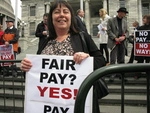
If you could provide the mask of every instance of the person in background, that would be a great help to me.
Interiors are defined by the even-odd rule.
[[[38,49],[39,48],[41,47],[41,45],[48,36],[48,30],[47,23],[48,17],[48,13],[45,13],[43,16],[43,21],[37,25],[37,26],[35,34],[36,37],[39,37]]]
[[[115,64],[117,59],[117,62],[118,64],[125,63],[125,59],[126,49],[127,51],[126,46],[126,39],[129,35],[129,33],[126,19],[124,18],[128,12],[126,8],[124,7],[122,7],[118,9],[117,14],[118,12],[117,16],[112,18],[108,20],[107,28],[108,38],[108,48],[110,48],[110,64]],[[112,82],[113,82],[116,75],[117,74],[113,74],[112,76],[111,74],[109,81]]]
[[[2,41],[2,37],[4,33],[4,32],[2,28],[4,27],[0,24],[0,45],[4,44],[3,43]]]
[[[105,65],[109,65],[109,52],[107,46],[108,37],[107,32],[107,23],[109,18],[110,20],[110,15],[109,17],[106,10],[102,8],[102,9],[99,10],[100,20],[100,24],[98,26],[99,31],[97,36],[98,36],[100,44],[100,50],[102,54],[105,52],[106,59],[106,63],[108,63]]]
[[[48,17],[48,23],[49,37],[47,38],[39,49],[37,53],[37,54],[54,55],[62,55],[73,56],[73,60],[74,60],[76,64],[78,64],[82,63],[83,60],[91,56],[92,57],[94,58],[94,70],[99,68],[103,66],[105,66],[105,59],[95,44],[91,37],[91,36],[84,32],[83,35],[88,48],[87,47],[88,51],[86,51],[86,45],[85,47],[83,43],[84,43],[81,39],[79,32],[77,29],[77,28],[72,7],[71,6],[69,3],[63,0],[59,1],[56,1],[51,5],[50,10]],[[26,58],[24,58],[21,62],[21,70],[25,71],[25,72],[29,71],[32,67],[32,64],[30,60]],[[100,113],[99,106],[98,98],[98,94],[97,93],[93,93],[93,113]],[[93,92],[96,92],[96,90],[100,90],[101,89],[96,89],[94,85],[93,90]]]
[[[3,27],[0,23],[0,45],[3,45],[2,38],[2,37],[4,33],[3,29],[1,28]],[[0,63],[0,74],[2,69],[1,65]]]
[[[134,56],[135,58],[134,53],[134,38],[135,38],[134,34],[135,30],[136,32],[139,27],[139,22],[135,21],[132,23],[132,25],[134,28],[134,32],[129,36],[128,40],[130,41],[128,42],[132,44],[132,48],[130,58],[128,62],[129,63],[133,63],[134,59],[135,60]]]
[[[82,31],[88,33],[85,22],[84,21],[84,17],[85,13],[84,12],[82,9],[78,9],[76,13],[78,14],[75,16],[78,28],[78,30],[82,32]]]
[[[143,25],[138,28],[138,30],[150,30],[150,15],[144,15],[143,18]],[[145,63],[143,62],[147,63],[150,63],[150,57],[138,56],[137,59],[137,63]],[[149,38],[148,40],[150,40]]]
[[[15,60],[16,58],[16,57],[18,50],[18,44],[19,36],[19,32],[17,28],[15,28],[14,24],[14,20],[10,18],[9,17],[6,21],[7,28],[5,29],[3,37],[3,42],[6,46],[10,46],[8,45],[11,44],[13,45],[14,57]],[[12,76],[17,77],[17,73],[16,66],[15,64],[12,64],[11,68],[12,66]],[[9,71],[6,71],[6,75],[8,72]]]

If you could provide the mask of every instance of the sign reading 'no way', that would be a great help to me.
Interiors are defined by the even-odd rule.
[[[134,45],[135,43],[134,48],[135,46],[134,51],[134,55],[137,56],[150,56],[150,30],[137,30],[139,31],[135,31],[135,41]]]

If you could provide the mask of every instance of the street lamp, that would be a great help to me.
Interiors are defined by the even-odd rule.
[[[20,24],[21,30],[21,36],[24,37],[24,27],[28,24],[23,21],[22,20]]]

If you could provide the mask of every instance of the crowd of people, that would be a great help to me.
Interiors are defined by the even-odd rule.
[[[150,15],[144,15],[142,21],[143,19],[143,25],[140,26],[138,21],[135,20],[132,24],[133,28],[134,28],[134,32],[129,35],[129,32],[126,14],[129,13],[125,7],[122,7],[118,9],[117,14],[115,17],[110,17],[106,14],[108,13],[102,9],[99,10],[100,14],[100,23],[98,26],[99,31],[97,35],[100,41],[100,48],[102,55],[105,50],[105,55],[106,61],[110,64],[108,65],[117,64],[115,63],[120,64],[125,63],[125,56],[128,55],[127,48],[128,43],[130,43],[132,44],[132,48],[130,57],[128,62],[126,63],[132,63],[135,61],[137,61],[137,63],[149,63],[150,61],[150,57],[148,56],[138,56],[134,55],[135,48],[134,45],[135,47],[134,41],[135,43],[135,31],[142,30],[150,30]],[[110,77],[109,81],[112,82],[113,82],[117,74],[111,74]],[[104,21],[107,26],[103,27]],[[135,76],[136,79],[140,77]],[[124,80],[127,81],[127,79]],[[105,38],[105,43],[104,41]],[[102,18],[103,16],[103,20]],[[108,59],[109,57],[109,61]]]
[[[52,5],[50,9],[50,11],[47,18],[48,18],[47,22],[48,32],[48,38],[45,38],[43,43],[42,43],[37,52],[37,54],[56,55],[64,55],[73,56],[74,61],[78,64],[82,63],[83,60],[89,57],[94,57],[94,70],[107,65],[112,65],[117,63],[120,64],[125,63],[125,56],[127,53],[127,45],[128,41],[129,33],[128,25],[126,15],[128,12],[126,8],[122,7],[117,10],[117,15],[114,17],[110,17],[107,13],[107,11],[103,8],[99,10],[100,22],[98,26],[99,31],[97,35],[99,39],[99,50],[98,48],[93,41],[91,35],[87,32],[86,25],[84,21],[84,11],[80,9],[77,10],[76,15],[74,15],[72,8],[67,2],[63,1],[58,1]],[[98,94],[94,91],[98,89],[94,88],[93,93],[93,113],[99,113],[100,111],[99,107],[98,106]],[[30,70],[32,68],[32,64],[30,60],[26,58],[24,58],[21,63],[21,69],[26,72]],[[143,26],[139,27],[134,25],[135,29],[139,30],[138,29],[146,30],[150,29],[146,26],[149,26],[148,19],[150,17],[146,17],[147,21]],[[85,51],[83,43],[81,39],[80,38],[80,32],[82,32],[83,33],[85,42],[87,43],[88,51]],[[113,82],[115,77],[116,77],[116,74],[114,74],[110,76],[110,82]],[[134,41],[134,32],[132,35]],[[59,48],[56,46],[59,45]],[[60,48],[64,48],[65,49],[60,49]],[[133,59],[132,57],[132,61],[133,63]],[[104,53],[105,50],[105,55]],[[140,60],[141,62],[141,57]]]

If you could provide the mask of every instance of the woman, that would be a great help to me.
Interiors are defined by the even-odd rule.
[[[106,61],[108,64],[109,62],[109,52],[107,47],[107,43],[108,37],[106,30],[107,30],[107,26],[108,18],[109,20],[110,16],[109,17],[106,10],[102,8],[102,9],[99,10],[100,19],[100,23],[98,29],[99,27],[99,31],[97,36],[99,37],[100,45],[100,50],[103,55],[104,52],[102,51],[105,51]]]
[[[90,35],[84,33],[85,40],[88,48],[88,52],[86,51],[86,47],[84,46],[78,31],[75,29],[77,28],[75,23],[73,11],[71,7],[68,3],[69,2],[64,1],[60,0],[62,1],[57,1],[53,3],[50,9],[48,20],[49,38],[47,38],[38,51],[37,54],[56,55],[64,55],[73,56],[75,63],[79,64],[85,59],[90,56],[93,56],[94,58],[94,69],[100,68],[101,67],[105,65],[105,60],[90,36]],[[21,63],[21,69],[24,71],[29,71],[32,66],[32,63],[26,58],[24,58]],[[94,98],[93,100],[97,99],[97,101],[92,101],[95,103],[92,105],[97,107],[93,109],[93,113],[99,113],[99,107],[97,95],[98,94],[94,93]],[[96,89],[92,90],[95,91],[95,90]]]
[[[138,28],[138,30],[150,30],[150,15],[144,15],[143,18],[143,25]],[[145,60],[145,63],[150,63],[150,57],[148,57],[138,56],[137,58],[138,62],[136,63],[144,63]],[[148,40],[150,40],[149,38]]]
[[[130,35],[128,39],[129,40],[129,44],[130,42],[133,46],[131,52],[130,58],[128,62],[129,63],[133,63],[134,59],[134,39],[135,37],[134,36],[135,30],[136,32],[139,27],[139,22],[135,21],[132,23],[132,25],[134,28],[134,32]]]

